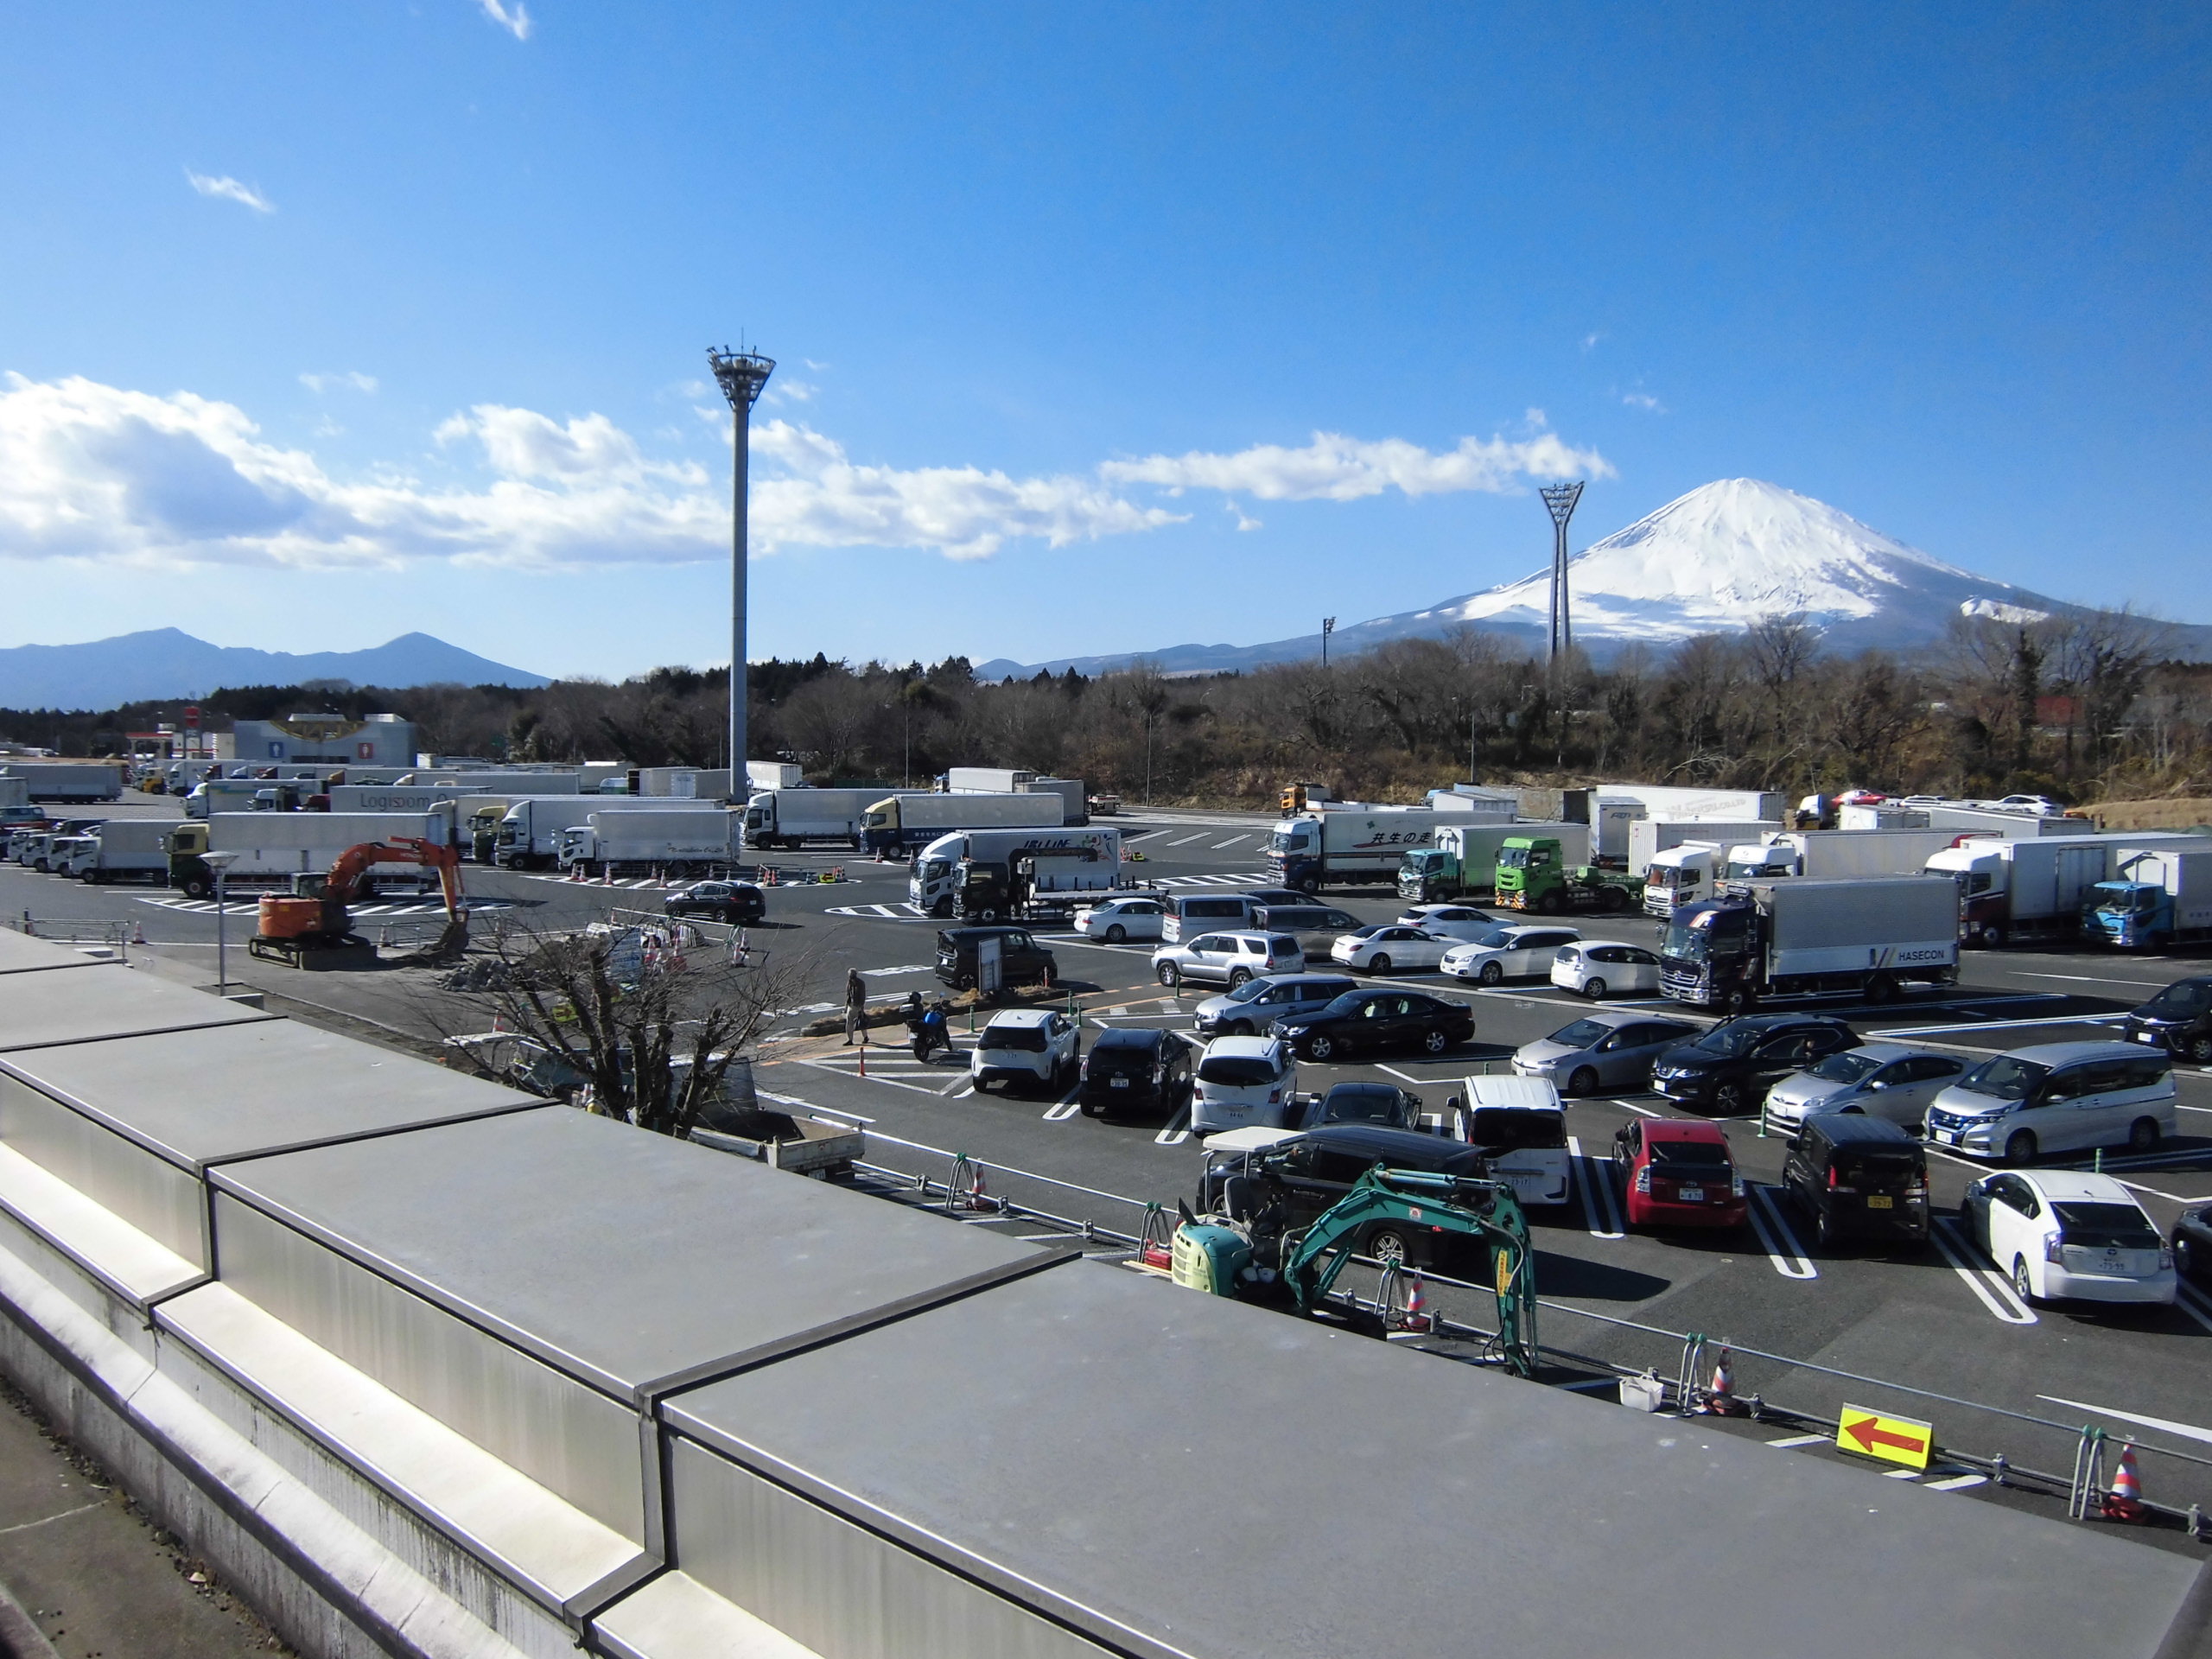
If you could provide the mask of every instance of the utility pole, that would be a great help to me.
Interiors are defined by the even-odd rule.
[[[732,660],[729,694],[728,753],[734,796],[742,790],[747,762],[747,670],[749,414],[774,369],[774,361],[760,354],[725,347],[719,353],[710,348],[708,354],[714,376],[734,410],[733,481]]]
[[[1336,617],[1327,617],[1323,620],[1321,636],[1322,642],[1321,664],[1325,670],[1327,665],[1329,639],[1336,625]]]
[[[1551,515],[1555,533],[1551,590],[1550,634],[1548,663],[1554,666],[1572,647],[1569,603],[1567,526],[1584,487],[1584,480],[1544,487],[1540,492]]]

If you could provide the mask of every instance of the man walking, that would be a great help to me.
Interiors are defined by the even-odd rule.
[[[863,978],[857,970],[849,970],[845,988],[845,1046],[852,1046],[856,1032],[863,1046],[867,1041],[866,1012],[867,1007],[867,990]]]

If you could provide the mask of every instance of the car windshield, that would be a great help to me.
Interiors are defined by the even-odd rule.
[[[1662,948],[1664,956],[1691,962],[1703,961],[1706,957],[1707,940],[1706,932],[1680,923],[1669,925]]]
[[[2188,980],[2168,987],[2145,1006],[2162,1017],[2175,1018],[2201,1014],[2212,1008],[2212,980]]]
[[[1974,1092],[1999,1099],[2015,1101],[2026,1099],[2049,1074],[2050,1067],[2008,1055],[1984,1063],[1962,1079],[1961,1086]]]
[[[1227,1000],[1239,1003],[1248,1002],[1261,996],[1274,987],[1275,982],[1262,978],[1254,978],[1227,993]]]
[[[1471,1115],[1470,1136],[1471,1143],[1492,1152],[1508,1149],[1563,1147],[1567,1143],[1564,1111],[1520,1108],[1478,1108]]]
[[[1846,1052],[1832,1055],[1809,1068],[1809,1075],[1823,1080],[1853,1084],[1878,1069],[1881,1062],[1858,1053]]]
[[[2060,1224],[2063,1243],[2091,1248],[2156,1249],[2161,1243],[2145,1214],[2133,1204],[2088,1201],[2061,1201],[2052,1206]]]
[[[1614,1028],[1597,1020],[1584,1019],[1577,1020],[1551,1034],[1546,1040],[1573,1049],[1585,1049],[1593,1046],[1612,1033]]]
[[[1479,947],[1493,949],[1509,948],[1513,943],[1512,934],[1503,930],[1496,930],[1482,936],[1475,942]]]
[[[1725,1058],[1738,1058],[1749,1052],[1764,1033],[1758,1027],[1733,1022],[1713,1027],[1689,1046],[1705,1053]]]
[[[1199,1065],[1198,1075],[1200,1082],[1227,1087],[1265,1086],[1277,1080],[1277,1071],[1272,1063],[1263,1057],[1243,1055],[1208,1056]]]
[[[980,1046],[983,1048],[1037,1052],[1045,1051],[1047,1046],[1046,1034],[1042,1026],[1029,1025],[1005,1027],[988,1026],[981,1034]]]

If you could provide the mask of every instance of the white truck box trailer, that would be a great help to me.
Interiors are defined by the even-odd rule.
[[[1685,786],[1669,786],[1607,781],[1590,791],[1596,800],[1630,803],[1642,805],[1649,817],[1670,820],[1701,819],[1719,822],[1789,821],[1791,802],[1782,791],[1713,790]]]
[[[1023,791],[1038,776],[1028,769],[973,766],[950,766],[944,775],[945,792],[957,793],[1009,794]]]
[[[2009,839],[2080,836],[2094,828],[2087,819],[2039,816],[1963,805],[1948,804],[1926,807],[1929,828],[1952,830],[1955,833],[1996,836]]]
[[[636,798],[580,795],[558,797],[522,797],[511,804],[499,821],[493,837],[493,862],[502,868],[543,869],[551,868],[558,855],[560,832],[588,822],[594,813],[646,810],[719,812],[727,810],[719,801],[701,800],[687,804],[665,799],[648,802]]]
[[[1016,792],[1036,794],[1054,794],[1061,798],[1063,804],[1063,823],[1079,827],[1087,823],[1090,817],[1089,798],[1084,782],[1079,779],[1041,776],[1033,779]]]
[[[741,856],[742,814],[735,811],[703,812],[694,810],[594,811],[584,823],[562,830],[556,859],[563,869],[581,866],[590,874],[600,875],[647,865],[676,877],[737,863]]]
[[[2139,836],[2113,851],[2111,877],[2092,892],[2095,908],[2085,920],[2085,930],[2101,943],[2127,950],[2163,949],[2200,943],[2212,937],[2212,841],[2192,836],[2184,843],[2170,839],[2146,847]]]
[[[99,885],[124,880],[149,880],[165,886],[169,877],[168,836],[177,826],[175,820],[150,818],[110,819],[91,832],[97,846],[79,873],[90,883]]]
[[[1054,829],[1065,827],[1065,803],[1058,794],[1020,792],[1006,794],[902,793],[876,799],[865,811],[864,843],[869,851],[880,855],[915,851],[941,836],[957,830],[988,829]]]
[[[1427,805],[1440,813],[1484,823],[1510,823],[1519,817],[1518,796],[1506,791],[1485,790],[1471,785],[1454,785],[1427,791]]]
[[[749,792],[799,787],[804,785],[804,767],[798,763],[762,760],[747,760],[746,768]]]
[[[1826,879],[1923,874],[1927,860],[1957,840],[1957,831],[1923,829],[1786,831],[1768,835],[1758,842],[1729,848],[1725,878],[1728,881],[1792,876]]]
[[[1441,814],[1428,807],[1389,807],[1351,804],[1325,811],[1311,811],[1274,823],[1266,849],[1268,868],[1276,883],[1314,893],[1331,885],[1360,884],[1394,887],[1407,853],[1434,847],[1437,830],[1449,826],[1469,828],[1457,814]]]
[[[1924,829],[1931,827],[1928,810],[1886,804],[1853,804],[1841,805],[1838,810],[1838,827],[1845,830],[1860,830],[1897,829]]]
[[[928,842],[915,856],[909,882],[909,902],[929,915],[950,915],[958,868],[963,861],[1008,866],[1025,859],[1033,867],[1033,889],[1039,893],[1077,892],[1096,894],[1123,887],[1121,830],[1115,828],[1037,826],[1029,828],[967,830],[944,835]]]
[[[1905,983],[1949,984],[1957,977],[1958,900],[1955,888],[1921,875],[1838,880],[1798,878],[1746,882],[1672,917],[1662,946],[1662,988],[1665,995],[1695,1005],[1740,1011],[1771,997],[1860,996],[1886,1001]]]
[[[392,781],[391,788],[442,791],[458,794],[571,795],[582,792],[579,774],[573,771],[499,769],[465,771],[417,770]],[[349,775],[347,785],[356,782]]]
[[[1963,937],[1967,942],[1993,948],[2012,940],[2072,939],[2080,936],[2085,898],[2090,889],[2115,874],[2114,855],[2123,848],[2152,848],[2196,841],[2196,837],[2154,832],[2094,832],[2069,836],[2006,838],[1982,834],[1930,855],[1923,866],[1925,874],[1951,877],[1961,898]]]
[[[830,842],[856,849],[861,846],[868,810],[885,798],[878,788],[813,788],[802,786],[760,791],[753,795],[743,810],[745,842],[754,849],[797,848],[808,842]]]
[[[124,769],[121,763],[60,763],[10,759],[0,760],[0,772],[24,781],[30,800],[76,804],[114,801],[120,798],[124,785]]]
[[[709,799],[726,802],[732,798],[732,775],[728,768],[665,766],[635,769],[630,775],[631,795],[666,799]]]
[[[1658,817],[1648,817],[1630,822],[1628,827],[1627,869],[1631,875],[1643,876],[1654,854],[1692,841],[1724,847],[1764,840],[1767,836],[1781,832],[1786,826],[1781,818],[1694,820]]]
[[[30,796],[28,780],[0,771],[0,809],[13,808],[28,808],[30,803]]]
[[[226,887],[285,886],[295,874],[326,872],[340,853],[354,845],[399,839],[418,839],[447,845],[454,840],[454,817],[450,809],[419,814],[254,813],[218,812],[204,822],[170,825],[169,880],[193,897],[206,897],[213,891],[213,872],[203,855],[209,851],[236,853],[225,877]],[[431,872],[410,870],[378,871],[378,883],[402,882],[419,886],[435,881]]]

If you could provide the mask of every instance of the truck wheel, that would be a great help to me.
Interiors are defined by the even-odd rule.
[[[2005,939],[2005,933],[2001,926],[1993,923],[1983,925],[1975,933],[1975,939],[1983,948],[1994,949],[2002,947]]]
[[[1317,895],[1320,887],[1319,877],[1308,876],[1294,884],[1297,888],[1310,896]]]
[[[182,890],[187,896],[197,899],[211,897],[213,890],[212,882],[206,878],[194,877],[187,880],[182,885]]]
[[[1755,1006],[1756,999],[1748,987],[1738,986],[1731,989],[1724,997],[1721,1003],[1724,1011],[1732,1015],[1740,1015],[1749,1012]]]
[[[997,920],[997,912],[995,907],[986,906],[977,913],[982,921],[986,924],[994,923]]]
[[[2156,1152],[2160,1141],[2162,1131],[2155,1120],[2147,1117],[2138,1120],[2132,1125],[2127,1143],[2129,1152],[2142,1154]]]
[[[1161,984],[1169,987],[1176,987],[1179,984],[1180,974],[1177,964],[1171,961],[1160,963],[1156,970],[1156,976]]]
[[[1582,988],[1582,994],[1589,1000],[1594,1001],[1602,1000],[1607,988],[1605,981],[1601,977],[1594,977],[1586,982]]]
[[[2037,1139],[2032,1131],[2023,1129],[2014,1132],[2006,1141],[2004,1150],[2004,1160],[2010,1165],[2019,1166],[2032,1162],[2037,1153]]]
[[[1547,892],[1538,898],[1534,907],[1538,913],[1550,915],[1558,913],[1561,905],[1560,896],[1555,892]]]
[[[1478,977],[1480,983],[1488,987],[1494,987],[1501,983],[1503,976],[1502,965],[1495,961],[1483,963],[1478,971]]]
[[[1878,973],[1868,977],[1863,992],[1870,1002],[1878,1005],[1885,1005],[1896,1000],[1898,994],[1898,988],[1894,977],[1885,973]]]
[[[1617,914],[1625,911],[1629,904],[1628,896],[1624,890],[1615,887],[1608,887],[1603,889],[1599,908],[1607,914]]]

